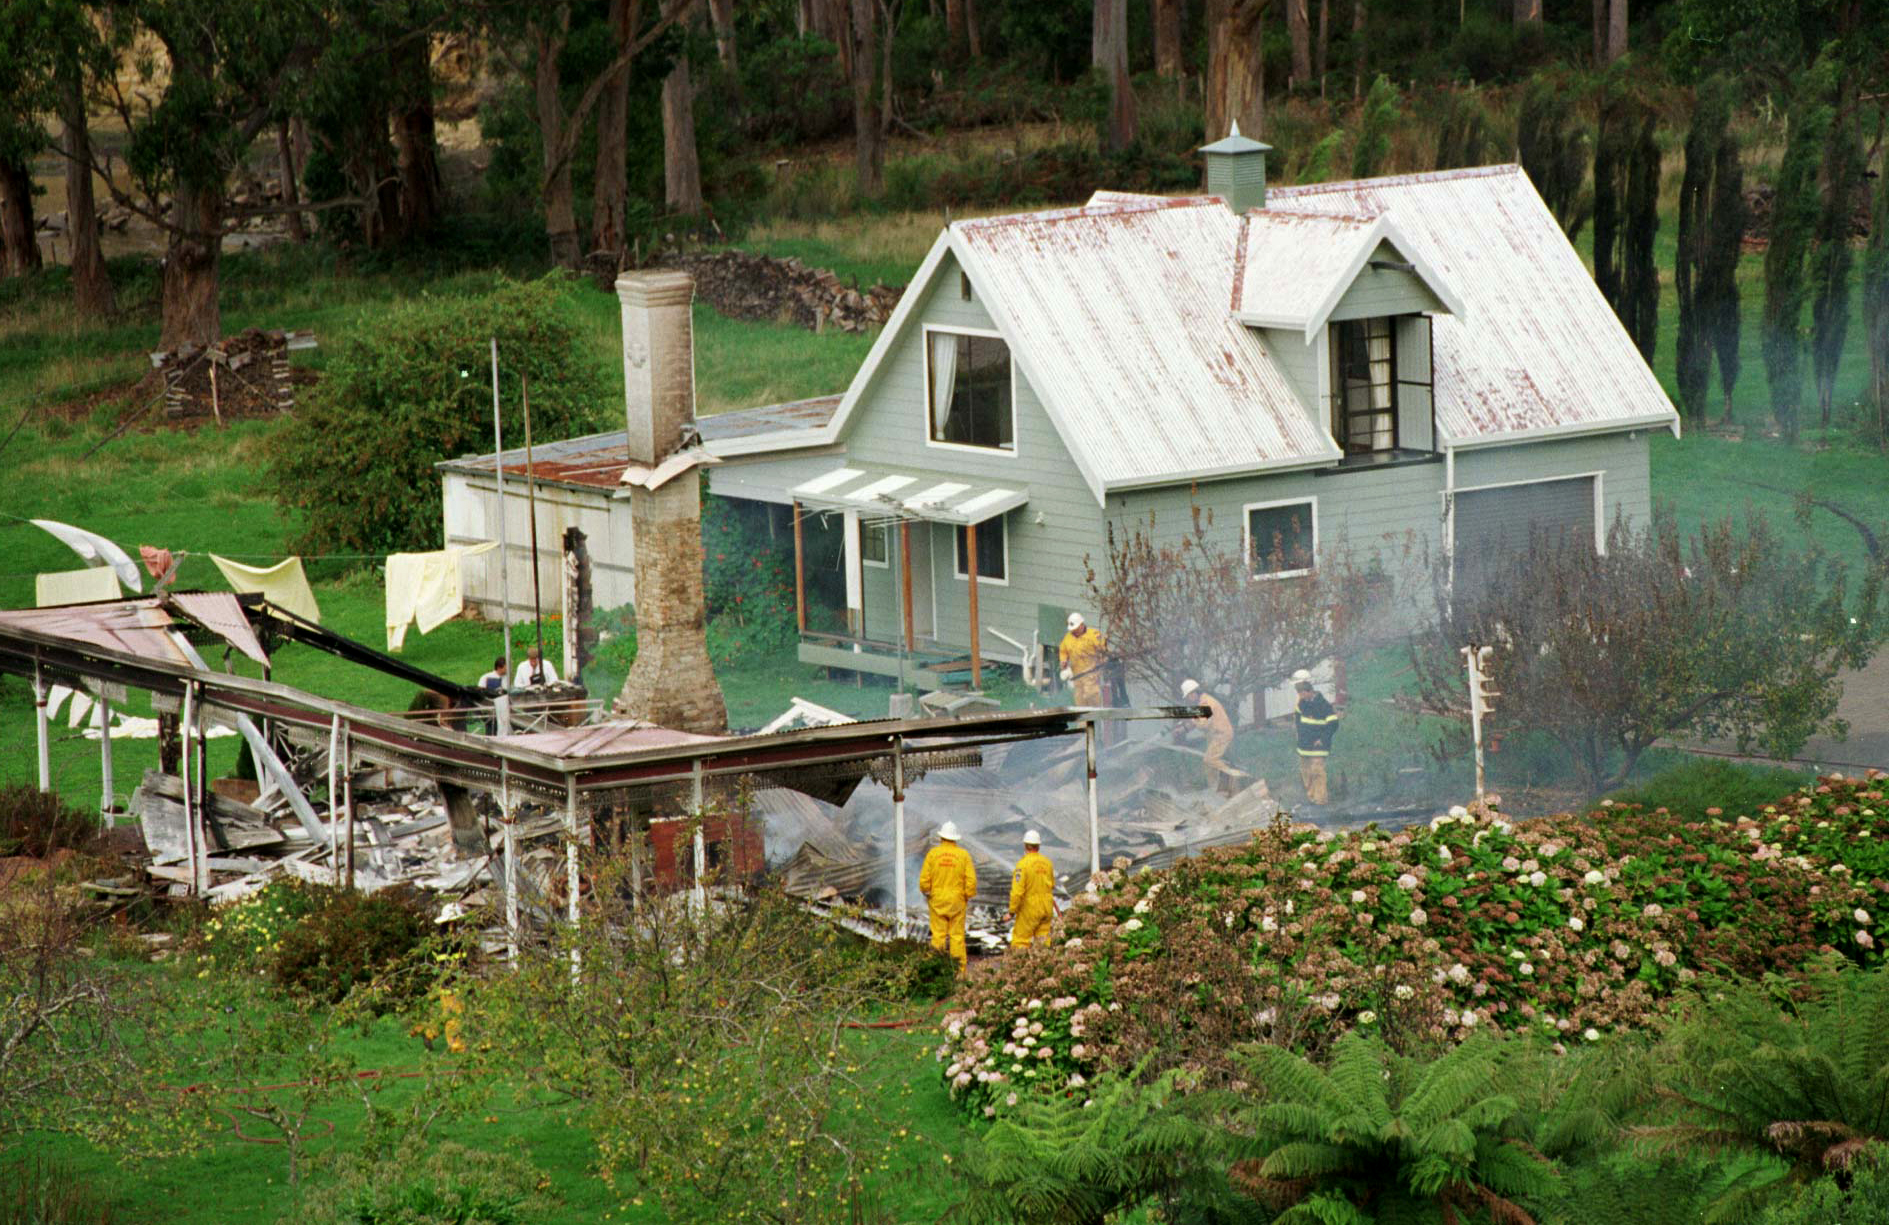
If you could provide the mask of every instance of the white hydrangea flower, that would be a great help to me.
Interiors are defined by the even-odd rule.
[[[1394,994],[1397,999],[1402,1000],[1408,1000],[1414,997],[1415,992],[1414,988],[1407,984],[1398,984],[1394,989]]]
[[[1521,975],[1526,976],[1533,976],[1535,968],[1530,962],[1522,962],[1518,968]]]
[[[1604,873],[1597,869],[1587,871],[1583,878],[1584,883],[1591,886],[1605,883],[1606,877]]]
[[[1364,890],[1360,889],[1354,889],[1350,895],[1350,900],[1355,904],[1360,904],[1366,901],[1366,894]]]
[[[1151,899],[1145,898],[1134,904],[1133,913],[1138,915],[1148,913],[1151,908]]]
[[[1397,883],[1399,887],[1407,891],[1418,889],[1420,883],[1414,875],[1409,873],[1404,873],[1397,878]]]
[[[1409,921],[1413,926],[1424,926],[1427,922],[1427,912],[1421,908],[1414,908],[1410,914]]]
[[[1594,1042],[1599,1040],[1600,1034],[1597,1029],[1590,1027],[1583,1032],[1583,1038],[1587,1041]]]
[[[1580,916],[1576,915],[1568,917],[1568,927],[1575,932],[1580,932],[1584,930],[1586,925]]]
[[[1372,1010],[1367,1009],[1361,1011],[1357,1017],[1358,1023],[1366,1025],[1374,1024],[1378,1018],[1376,1013]]]
[[[1859,924],[1867,925],[1871,922],[1871,918],[1869,914],[1866,910],[1859,907],[1853,911],[1853,918]]]
[[[1131,933],[1141,929],[1143,925],[1139,918],[1131,918],[1122,925],[1122,931]]]
[[[1544,872],[1537,870],[1530,874],[1527,879],[1532,886],[1538,888],[1546,884],[1548,878]]]
[[[1260,926],[1262,931],[1267,933],[1271,933],[1277,931],[1277,923],[1273,916],[1269,914],[1262,917]]]
[[[1477,1023],[1478,1019],[1477,1014],[1472,1010],[1465,1010],[1461,1016],[1461,1024],[1465,1027],[1472,1027]]]

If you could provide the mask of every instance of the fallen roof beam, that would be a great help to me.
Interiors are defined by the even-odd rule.
[[[263,595],[249,594],[238,597],[252,623],[271,634],[321,650],[360,665],[407,680],[423,688],[443,693],[461,705],[471,706],[488,700],[489,696],[479,689],[446,679],[360,642],[334,632],[269,603]]]

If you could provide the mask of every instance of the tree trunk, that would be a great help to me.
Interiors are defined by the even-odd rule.
[[[692,217],[701,214],[704,206],[693,112],[694,93],[687,51],[679,55],[664,82],[662,93],[662,112],[664,143],[665,201],[669,213]]]
[[[559,157],[566,120],[559,92],[559,64],[568,29],[569,7],[560,4],[555,15],[531,27],[535,45],[534,94],[543,155],[544,171],[541,183],[547,241],[553,263],[574,270],[580,265],[580,254],[569,157]]]
[[[1537,25],[1543,22],[1542,0],[1513,0],[1512,10],[1513,22],[1516,26]]]
[[[160,348],[168,351],[187,346],[206,346],[220,338],[219,277],[224,200],[222,182],[205,185],[178,185],[172,196],[171,224],[163,273]]]
[[[299,174],[299,161],[295,156],[289,121],[283,118],[276,124],[276,139],[282,203],[291,209],[286,215],[287,228],[291,240],[297,243],[305,242],[308,236],[304,217],[301,211],[292,207],[300,203]]]
[[[963,0],[969,51],[972,59],[981,59],[982,55],[979,25],[974,0]]]
[[[1606,63],[1612,63],[1624,56],[1628,50],[1628,0],[1609,0],[1609,9],[1607,35]]]
[[[1288,83],[1288,89],[1301,88],[1311,75],[1310,21],[1309,17],[1308,0],[1285,0],[1288,31],[1291,53],[1291,65]]]
[[[402,92],[393,118],[399,181],[399,209],[405,234],[412,235],[432,228],[443,212],[443,183],[438,164],[429,40],[411,36],[400,42],[393,52],[392,68]]]
[[[621,269],[623,255],[628,245],[625,214],[628,190],[626,152],[630,71],[628,67],[603,88],[596,106],[596,150],[591,218],[590,252]],[[610,0],[608,20],[617,53],[629,45],[633,36],[631,21],[632,0]]]
[[[875,200],[883,191],[884,134],[880,91],[875,77],[879,61],[876,49],[877,0],[851,0],[848,37],[843,40],[848,53],[848,65],[854,89],[855,150],[857,189],[861,197]]]
[[[718,61],[733,83],[739,97],[739,84],[737,34],[734,17],[734,0],[709,0],[708,7],[716,42]]]
[[[29,166],[25,161],[3,158],[0,162],[0,268],[7,276],[21,276],[40,269],[41,259],[36,237],[31,195],[32,180]]]
[[[1094,0],[1092,27],[1092,64],[1106,75],[1109,88],[1109,112],[1103,137],[1105,152],[1120,153],[1135,141],[1137,121],[1134,92],[1128,72],[1127,47],[1127,0]]]
[[[1354,100],[1363,98],[1363,87],[1368,59],[1366,16],[1366,0],[1354,0],[1352,18],[1351,34],[1353,65],[1353,88]]]
[[[1317,79],[1321,101],[1325,96],[1328,55],[1329,17],[1330,0],[1319,0],[1318,24],[1312,75]]]
[[[1209,0],[1207,10],[1209,49],[1206,89],[1206,137],[1212,141],[1227,136],[1235,122],[1243,133],[1259,139],[1265,128],[1263,29],[1268,0]]]
[[[967,0],[945,0],[946,57],[949,62],[959,62],[967,51],[969,42]]]
[[[395,155],[384,137],[392,120],[392,114],[383,114],[371,129],[377,138],[372,143],[372,194],[379,223],[378,247],[400,241],[410,234],[402,209],[402,183]]]
[[[1593,61],[1596,66],[1603,66],[1606,62],[1607,33],[1609,6],[1609,0],[1592,0],[1591,9],[1592,16],[1591,27],[1591,36]]]
[[[76,56],[62,55],[57,77],[59,115],[63,130],[68,227],[75,309],[81,318],[94,319],[110,315],[115,307],[115,294],[103,257],[97,221],[88,123],[83,92],[83,75]]]
[[[1153,0],[1152,16],[1155,65],[1158,75],[1166,79],[1177,79],[1183,75],[1183,26],[1186,6],[1183,0]]]

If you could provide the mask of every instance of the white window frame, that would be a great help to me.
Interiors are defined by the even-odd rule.
[[[1319,520],[1317,494],[1242,504],[1241,510],[1241,532],[1243,553],[1250,565],[1253,558],[1250,517],[1252,511],[1307,504],[1311,507],[1312,553],[1314,565],[1291,570],[1255,573],[1249,571],[1249,580],[1260,581],[1301,577],[1311,574],[1315,568],[1318,555]]]
[[[1441,495],[1449,533],[1448,554],[1451,571],[1450,578],[1453,584],[1457,552],[1456,530],[1457,518],[1452,512],[1451,498],[1467,493],[1592,478],[1593,484],[1593,514],[1594,546],[1598,556],[1606,556],[1606,526],[1604,485],[1606,470],[1593,470],[1530,479],[1489,483],[1472,486],[1459,486],[1452,490],[1447,490]]]
[[[860,553],[862,566],[873,568],[889,569],[892,545],[890,524],[882,521],[868,521],[862,518],[860,525]],[[885,560],[874,561],[865,553],[865,547],[868,536],[873,533],[878,533],[884,542],[884,552]]]
[[[981,530],[994,522],[1002,525],[1002,532],[1004,577],[1000,579],[982,573],[978,575],[979,585],[1010,586],[1011,562],[1009,544],[1009,532],[1007,522],[1009,511],[987,519],[976,525]],[[964,524],[951,524],[951,534],[953,542],[954,581],[968,583],[968,569],[965,565],[959,530]]]
[[[1018,374],[1014,349],[1000,331],[973,327],[925,324],[921,327],[923,382],[923,440],[928,448],[993,457],[1016,458],[1020,452],[1020,440],[1017,426]],[[930,363],[931,337],[935,333],[999,340],[1004,343],[1010,359],[1011,430],[1012,442],[1009,448],[983,446],[939,441],[933,438],[932,413],[933,405]]]

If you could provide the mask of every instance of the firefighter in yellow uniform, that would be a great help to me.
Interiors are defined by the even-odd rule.
[[[1078,706],[1099,707],[1106,705],[1103,695],[1104,666],[1107,660],[1107,641],[1100,632],[1088,627],[1081,613],[1070,613],[1067,622],[1068,632],[1059,645],[1060,676],[1062,680],[1072,686],[1074,704]]]
[[[928,851],[919,875],[919,889],[928,899],[932,948],[938,951],[948,951],[962,973],[966,967],[965,918],[969,901],[976,893],[976,876],[971,854],[958,845],[959,832],[954,822],[948,821],[938,830],[939,844]]]
[[[1039,941],[1048,944],[1056,908],[1054,898],[1054,871],[1051,862],[1040,853],[1040,836],[1036,830],[1028,830],[1024,837],[1025,853],[1015,867],[1008,908],[1013,922],[1011,942],[1014,949],[1025,948]]]

